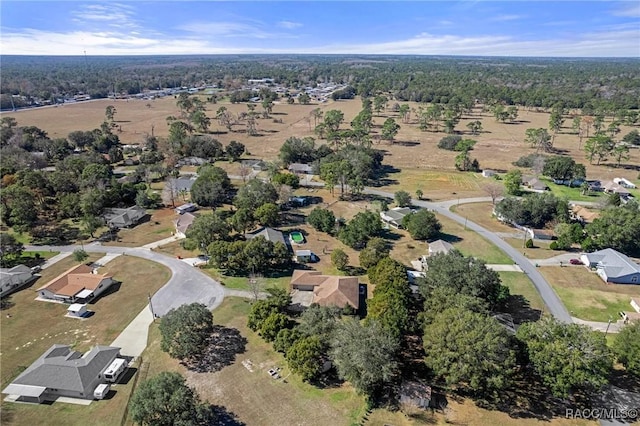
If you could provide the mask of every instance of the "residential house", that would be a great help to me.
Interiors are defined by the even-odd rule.
[[[298,174],[313,174],[313,166],[309,164],[297,163],[293,163],[288,166],[288,170],[293,173]]]
[[[549,188],[547,184],[536,177],[532,176],[523,176],[522,181],[524,186],[535,192],[543,192],[549,190]]]
[[[103,215],[108,226],[112,228],[126,228],[135,226],[147,215],[146,210],[138,206],[133,206],[128,208],[113,208],[105,209]]]
[[[185,213],[178,216],[173,222],[176,230],[176,234],[180,237],[185,237],[186,233],[189,228],[193,223],[196,218],[196,216],[190,213]]]
[[[251,168],[253,171],[258,172],[267,170],[267,163],[260,159],[244,159],[240,161],[242,165]]]
[[[415,212],[416,211],[408,207],[396,207],[386,211],[380,212],[380,216],[383,222],[388,224],[397,229],[401,229],[403,220],[404,217]]]
[[[631,194],[630,193],[626,188],[619,184],[612,181],[606,181],[602,186],[604,190],[605,193],[610,194],[619,194],[621,198],[622,197],[627,197]]]
[[[180,206],[175,209],[176,213],[177,213],[181,215],[187,212],[193,212],[197,210],[198,209],[196,205],[192,203],[187,203]]]
[[[296,300],[304,300],[300,305],[307,306],[314,303],[324,306],[337,306],[343,308],[350,306],[358,311],[365,304],[361,302],[361,298],[366,299],[366,286],[359,284],[358,277],[332,276],[322,275],[320,271],[294,270],[291,281],[292,298],[296,303]]]
[[[495,176],[497,172],[494,170],[488,169],[484,169],[482,172],[482,176],[487,178]]]
[[[18,265],[11,268],[0,268],[0,297],[3,297],[17,290],[32,281],[34,277],[31,269],[25,265]]]
[[[86,399],[93,399],[95,389],[100,385],[112,380],[106,379],[105,374],[113,364],[119,360],[120,348],[107,346],[95,346],[88,352],[84,354],[72,350],[69,345],[55,344],[41,356],[4,389],[3,393],[11,395],[16,401],[39,403],[46,401],[54,400],[58,397],[68,397]]]
[[[105,274],[99,274],[90,266],[84,264],[75,266],[68,270],[37,290],[39,299],[47,299],[67,303],[86,303],[93,299],[102,293],[115,283],[112,276]]]
[[[184,200],[188,194],[190,194],[191,189],[196,179],[195,175],[194,177],[190,177],[172,178],[167,180],[163,189],[162,196],[163,203],[166,205],[174,205],[179,196]]]
[[[246,239],[252,239],[256,237],[260,236],[264,237],[267,241],[276,242],[280,242],[286,245],[284,237],[282,232],[272,228],[268,227],[264,227],[252,232],[244,234]]]
[[[177,162],[177,166],[200,166],[209,163],[207,159],[199,157],[186,157],[179,159]]]
[[[446,241],[440,239],[429,243],[428,252],[429,256],[432,256],[436,254],[447,254],[453,250],[454,250],[454,246]]]
[[[426,409],[431,406],[432,396],[432,391],[431,387],[422,382],[416,381],[402,381],[399,394],[400,396],[400,403],[407,407],[414,407],[422,409]]]
[[[599,217],[599,213],[590,210],[585,207],[577,205],[571,205],[570,212],[570,219],[578,221],[582,223],[591,223],[595,219]]]
[[[607,283],[626,284],[640,284],[640,266],[625,255],[611,248],[607,248],[596,252],[583,254],[580,258],[584,264],[589,268],[594,268],[599,276]]]

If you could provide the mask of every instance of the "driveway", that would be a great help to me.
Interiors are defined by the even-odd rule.
[[[214,309],[222,303],[224,296],[224,288],[221,284],[205,274],[198,269],[170,256],[149,249],[109,246],[103,246],[99,244],[84,245],[84,251],[96,253],[118,254],[135,256],[162,264],[171,270],[172,275],[168,282],[151,297],[151,304],[155,315],[160,317],[164,315],[170,310],[185,304],[197,302],[203,303],[210,309]],[[25,248],[29,250],[50,250],[64,252],[72,252],[81,246],[35,246]]]
[[[573,323],[572,319],[565,307],[550,285],[538,271],[536,267],[520,252],[507,243],[494,233],[459,215],[450,211],[449,208],[453,205],[457,204],[459,200],[453,200],[435,203],[415,200],[411,204],[432,210],[463,225],[479,234],[491,242],[507,254],[522,271],[527,274],[541,296],[550,313],[558,320],[565,323]],[[382,191],[370,188],[365,188],[364,193],[375,195],[388,198],[394,198],[394,194],[389,192]],[[492,201],[487,197],[478,197],[480,198],[465,199],[473,202],[477,202]]]

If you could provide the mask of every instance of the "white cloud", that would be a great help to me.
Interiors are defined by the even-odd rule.
[[[636,2],[631,2],[618,9],[613,11],[612,14],[615,16],[619,16],[636,18],[640,18],[640,3]]]
[[[258,22],[246,23],[242,22],[220,21],[204,22],[206,21],[198,21],[177,26],[176,29],[190,33],[195,37],[203,36],[245,38],[268,39],[291,38],[295,35],[278,32],[272,32],[265,29],[263,24]]]
[[[286,29],[295,29],[303,26],[303,24],[302,23],[289,21],[283,20],[285,21],[279,21],[276,26]]]
[[[505,15],[501,15],[495,16],[489,19],[489,21],[496,22],[504,22],[518,20],[522,19],[526,17],[525,15],[507,14]]]
[[[140,23],[135,17],[135,10],[131,5],[116,3],[109,3],[108,5],[96,4],[83,5],[71,13],[73,22],[77,25],[83,28],[101,29],[101,27],[116,29],[133,29],[140,28]]]

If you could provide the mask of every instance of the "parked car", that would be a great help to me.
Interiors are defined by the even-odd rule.
[[[572,258],[574,259],[570,259],[569,263],[573,265],[581,265],[583,264],[581,260],[576,258]]]

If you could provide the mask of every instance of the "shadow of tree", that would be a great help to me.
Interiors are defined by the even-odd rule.
[[[541,310],[531,308],[529,301],[521,295],[510,295],[505,304],[505,311],[509,313],[513,318],[515,324],[518,325],[527,322],[533,322],[537,321],[541,318],[542,312]]]
[[[211,405],[210,409],[214,415],[214,420],[208,424],[211,426],[246,426],[246,424],[239,419],[235,413],[228,411],[226,407],[218,405]]]
[[[215,372],[220,370],[226,366],[230,365],[235,361],[236,355],[244,353],[247,343],[247,339],[241,335],[237,329],[225,327],[220,325],[214,325],[213,332],[210,338],[208,346],[201,357],[195,361],[184,365],[189,369],[196,372]]]

